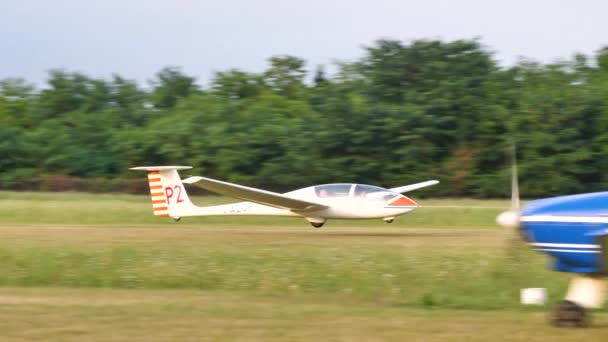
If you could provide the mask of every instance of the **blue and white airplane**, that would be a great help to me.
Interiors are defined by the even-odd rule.
[[[606,282],[605,277],[608,273],[608,192],[590,193],[541,199],[530,202],[520,211],[516,163],[514,161],[512,175],[512,198],[511,209],[497,216],[497,223],[504,227],[518,230],[521,236],[534,248],[549,255],[553,260],[552,269],[561,272],[576,273],[575,277],[571,280],[565,300],[554,309],[552,323],[558,326],[586,326],[588,321],[588,310],[602,307],[606,297]]]

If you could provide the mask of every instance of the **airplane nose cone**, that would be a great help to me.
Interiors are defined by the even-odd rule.
[[[394,207],[418,207],[417,203],[407,197],[403,196],[399,196],[398,198],[389,203],[389,206]]]
[[[496,218],[496,222],[501,226],[507,228],[518,228],[520,225],[520,215],[518,211],[510,210],[509,210],[502,213]]]

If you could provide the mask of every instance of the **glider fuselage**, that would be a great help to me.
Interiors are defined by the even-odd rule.
[[[303,211],[296,211],[257,203],[249,201],[228,204],[208,207],[196,207],[196,213],[202,215],[241,215],[286,216],[302,216],[321,219],[365,219],[397,217],[417,209],[417,204],[407,197],[383,188],[368,185],[336,183],[309,187],[285,193],[283,195],[291,198],[318,203],[328,207],[319,210]]]

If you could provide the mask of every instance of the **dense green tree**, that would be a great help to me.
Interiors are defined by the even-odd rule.
[[[305,61],[297,57],[287,55],[283,56],[275,56],[270,58],[270,68],[263,74],[263,79],[267,87],[269,87],[273,92],[291,99],[303,98],[304,94],[304,78],[306,74],[306,70],[304,69]]]
[[[109,103],[108,105],[111,110],[116,112],[120,120],[116,123],[121,126],[129,125],[134,128],[143,126],[147,122],[148,116],[146,110],[146,92],[139,88],[136,82],[131,80],[127,80],[118,75],[114,75],[109,86],[110,88],[108,98]]]
[[[594,56],[577,55],[560,63],[544,64],[524,60],[508,68],[499,67],[478,40],[419,40],[408,42],[385,39],[371,43],[357,61],[337,63],[332,75],[320,67],[309,76],[303,59],[287,55],[270,57],[267,69],[257,73],[233,69],[217,72],[206,89],[200,89],[193,78],[174,66],[162,69],[146,88],[116,74],[107,79],[94,79],[78,72],[51,70],[47,83],[40,91],[21,79],[0,80],[0,188],[34,188],[39,177],[75,177],[80,179],[137,177],[127,167],[149,164],[191,164],[198,174],[282,191],[316,183],[350,181],[392,186],[438,177],[443,185],[427,190],[427,194],[451,196],[508,196],[509,188],[508,150],[513,142],[517,144],[522,195],[532,197],[606,189],[608,185],[608,86],[608,48],[600,49]]]
[[[219,95],[227,97],[231,99],[243,99],[256,96],[263,90],[262,77],[254,74],[251,74],[235,69],[216,73],[211,83],[211,88],[213,92]]]
[[[179,68],[173,67],[166,67],[156,74],[155,80],[150,81],[154,88],[151,94],[151,100],[153,105],[157,108],[162,109],[173,108],[177,103],[180,98],[184,98],[198,90],[198,88],[195,83],[195,78],[185,75]]]
[[[94,96],[90,98],[89,97],[93,90],[99,93],[104,91],[98,88],[100,85],[93,85],[88,77],[80,73],[71,73],[61,70],[52,70],[48,80],[48,86],[40,92],[40,99],[37,104],[36,114],[37,118],[42,120],[59,116],[83,108],[86,104],[91,110],[100,109],[95,105],[99,105]]]

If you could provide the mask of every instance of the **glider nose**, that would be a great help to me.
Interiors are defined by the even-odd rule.
[[[389,202],[388,206],[394,208],[404,208],[402,209],[411,208],[417,208],[418,204],[406,196],[401,195]]]

